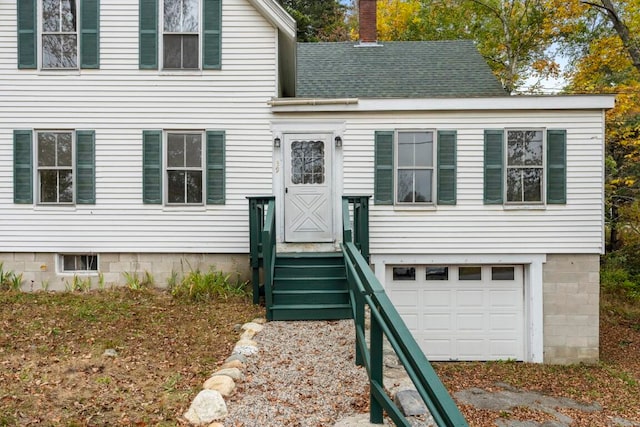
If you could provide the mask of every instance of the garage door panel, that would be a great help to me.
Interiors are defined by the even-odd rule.
[[[447,308],[451,306],[452,300],[452,291],[447,289],[448,290],[443,290],[423,289],[423,305],[426,307],[436,308],[438,307]],[[417,301],[417,299],[413,302]]]
[[[411,266],[416,268],[416,280],[411,282],[403,281],[394,282],[388,273],[387,290],[391,300],[428,358],[432,360],[487,360],[510,359],[522,360],[524,355],[524,313],[523,270],[522,266],[514,266],[513,280],[507,280],[502,276],[492,279],[492,266],[482,266],[482,280],[459,281],[457,272],[451,272],[458,267],[451,265],[449,269],[448,280],[426,280],[426,266]]]
[[[431,313],[424,313],[423,316],[424,321],[423,326],[426,329],[430,331],[448,331],[452,330],[455,326],[452,315],[448,313],[435,314]]]
[[[458,339],[456,342],[457,353],[453,359],[456,360],[478,360],[482,359],[487,352],[487,344],[485,340],[481,339]]]
[[[502,331],[515,332],[521,330],[521,324],[520,326],[521,319],[519,313],[505,313],[501,314],[489,314],[490,322],[490,330],[495,331]]]
[[[489,291],[489,299],[491,307],[507,307],[522,306],[522,296],[521,289],[507,289],[505,290],[493,290]]]
[[[481,313],[477,314],[458,314],[456,318],[457,320],[457,330],[461,332],[474,331],[483,331],[486,327],[485,322],[485,318],[484,314]]]
[[[410,313],[406,313],[404,314],[400,313],[403,320],[408,328],[412,334],[418,333],[420,329],[419,326],[419,318],[420,316],[416,313],[412,314]]]
[[[450,355],[452,352],[452,343],[451,339],[423,339],[418,341],[417,341],[422,349],[429,349],[428,356],[434,360],[450,360]]]
[[[476,290],[456,290],[456,302],[458,307],[465,308],[479,308],[484,307],[484,290],[480,289]]]

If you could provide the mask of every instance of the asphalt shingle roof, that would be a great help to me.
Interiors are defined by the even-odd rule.
[[[378,46],[360,46],[352,42],[326,43],[297,43],[297,64],[296,97],[307,98],[339,98],[346,97],[369,98],[408,98],[504,96],[508,95],[470,40],[444,41],[380,42]]]

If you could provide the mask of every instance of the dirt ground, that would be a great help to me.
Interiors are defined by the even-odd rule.
[[[0,293],[0,426],[56,425],[75,426],[93,425],[116,426],[175,425],[202,387],[202,383],[230,353],[239,335],[233,328],[235,324],[264,316],[264,310],[240,298],[210,303],[189,303],[177,301],[166,293],[151,291],[138,292],[123,290],[85,293],[31,294]],[[117,357],[102,356],[106,349],[116,349]]]
[[[123,289],[85,293],[41,293],[27,294],[0,292],[0,426],[167,426],[181,424],[180,418],[202,386],[203,382],[230,353],[239,335],[232,327],[264,314],[263,308],[251,305],[247,299],[232,299],[206,303],[188,303],[175,300],[166,293],[157,291],[131,291]],[[596,365],[557,366],[508,362],[435,364],[435,368],[452,394],[461,390],[476,387],[491,391],[501,390],[500,383],[557,397],[568,397],[584,403],[597,402],[604,409],[593,413],[566,413],[575,420],[574,426],[608,426],[617,416],[640,424],[640,323],[604,310],[601,321],[601,362]],[[471,426],[492,426],[498,420],[526,420],[542,422],[553,419],[547,414],[526,408],[497,412],[477,409],[464,405],[460,408]],[[104,356],[106,349],[116,349],[117,357]]]

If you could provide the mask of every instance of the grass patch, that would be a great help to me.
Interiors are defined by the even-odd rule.
[[[221,300],[225,301],[233,297],[248,297],[249,293],[248,283],[237,280],[232,280],[232,275],[211,268],[207,273],[200,270],[192,270],[181,280],[174,285],[171,289],[171,294],[178,299],[202,302],[206,301]]]

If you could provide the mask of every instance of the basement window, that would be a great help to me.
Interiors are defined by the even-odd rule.
[[[60,256],[61,272],[72,272],[76,273],[81,272],[98,272],[98,259],[97,255],[77,254],[65,254]]]

